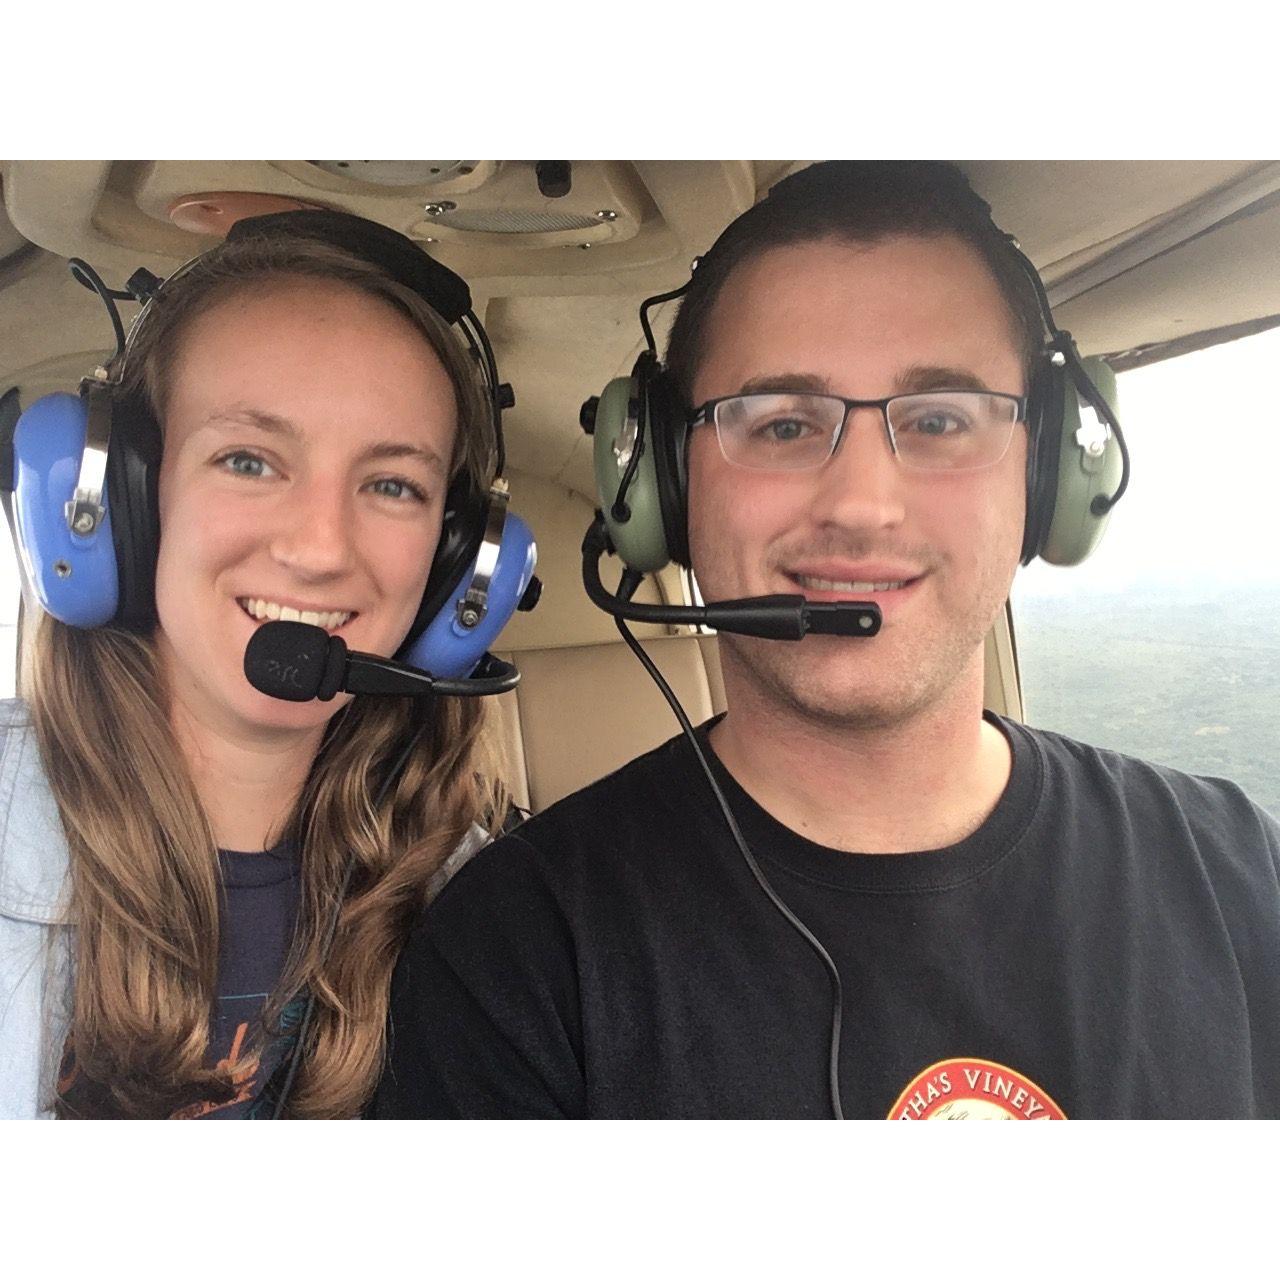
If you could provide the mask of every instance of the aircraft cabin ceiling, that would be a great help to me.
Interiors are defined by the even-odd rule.
[[[726,223],[805,161],[162,161],[0,161],[0,391],[19,385],[23,400],[74,382],[111,344],[110,327],[101,305],[68,275],[66,257],[83,256],[115,287],[141,265],[163,275],[217,241],[236,216],[300,205],[335,207],[373,218],[406,233],[467,279],[518,404],[506,417],[511,465],[591,494],[590,449],[577,424],[577,405],[632,364],[641,344],[637,310],[643,297],[677,287]],[[1127,363],[1201,345],[1280,314],[1280,163],[1263,161],[961,161],[977,190],[1042,271],[1059,323],[1073,333],[1085,353],[1125,354]],[[674,303],[658,312],[658,328],[669,322]]]

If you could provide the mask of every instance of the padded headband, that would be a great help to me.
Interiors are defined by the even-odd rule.
[[[338,244],[349,249],[352,253],[381,267],[393,277],[422,296],[447,323],[455,324],[471,310],[471,296],[467,284],[453,272],[430,257],[409,238],[390,228],[354,215],[328,210],[302,210],[270,214],[241,219],[234,223],[225,239],[229,242],[250,239],[260,234],[278,231]]]

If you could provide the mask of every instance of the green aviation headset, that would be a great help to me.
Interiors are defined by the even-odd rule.
[[[1026,523],[1020,563],[1039,557],[1058,566],[1075,566],[1087,558],[1101,539],[1112,508],[1128,486],[1129,456],[1117,418],[1115,374],[1102,358],[1081,358],[1071,334],[1056,327],[1040,276],[1012,237],[1000,232],[1005,249],[1028,278],[1036,292],[1047,337],[1033,367],[1027,399],[1026,423],[1029,434]],[[687,463],[688,417],[670,376],[659,361],[648,317],[650,307],[683,295],[692,284],[644,301],[640,313],[647,344],[629,376],[613,379],[599,396],[582,405],[582,426],[594,435],[594,470],[608,540],[627,567],[640,573],[656,572],[672,561],[689,568]],[[1080,412],[1082,399],[1096,412],[1097,423],[1085,423]]]

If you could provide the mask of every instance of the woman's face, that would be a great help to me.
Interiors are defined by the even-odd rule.
[[[161,531],[157,571],[158,647],[173,703],[205,727],[228,736],[274,729],[319,729],[345,701],[290,703],[270,698],[250,687],[242,669],[246,644],[263,620],[284,617],[312,623],[344,638],[350,648],[389,656],[399,648],[417,612],[439,536],[457,425],[455,392],[441,362],[417,328],[390,305],[344,284],[294,278],[229,295],[202,313],[188,328],[174,360],[163,423],[164,449],[159,481]]]

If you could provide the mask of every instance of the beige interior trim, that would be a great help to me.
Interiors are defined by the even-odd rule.
[[[1020,722],[1024,720],[1024,714],[1016,652],[1012,629],[1012,610],[1010,601],[1006,600],[1004,608],[987,635],[984,646],[984,706],[1006,717]]]

